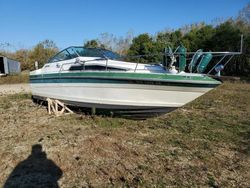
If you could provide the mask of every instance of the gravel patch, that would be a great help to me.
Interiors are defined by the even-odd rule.
[[[28,84],[2,84],[4,85],[0,85],[0,95],[10,94],[23,93],[27,93],[31,92],[30,85]]]

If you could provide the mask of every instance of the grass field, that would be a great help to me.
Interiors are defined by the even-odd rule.
[[[49,116],[45,108],[32,103],[29,94],[10,95],[0,96],[0,123],[1,127],[0,134],[0,182],[3,186],[7,180],[10,186],[16,183],[20,185],[35,174],[41,174],[38,176],[34,176],[37,182],[41,182],[44,177],[50,178],[61,187],[164,187],[168,186],[173,187],[250,187],[250,84],[240,82],[234,83],[227,82],[191,103],[169,114],[151,119],[139,121],[96,116],[92,117],[81,114],[76,114],[59,117]],[[31,149],[34,144],[40,144],[50,161],[48,167],[41,162],[41,158],[28,157],[31,153]],[[20,172],[18,177],[13,175],[13,170]],[[45,174],[55,169],[53,174]]]
[[[22,73],[14,75],[10,75],[2,77],[0,77],[0,84],[13,84],[24,83],[28,83],[29,81],[29,71],[23,71]]]

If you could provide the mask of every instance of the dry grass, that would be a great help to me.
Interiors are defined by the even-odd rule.
[[[0,123],[1,127],[0,134],[0,182],[2,186],[8,177],[16,166],[30,155],[32,145],[41,144],[48,157],[61,169],[63,174],[58,183],[60,187],[118,187],[122,186],[129,187],[163,187],[167,186],[178,187],[249,187],[250,183],[250,159],[250,84],[240,83],[226,83],[197,100],[174,112],[163,116],[143,121],[137,121],[97,116],[93,117],[76,114],[57,118],[47,114],[46,109],[33,104],[29,95],[12,95],[0,97]]]
[[[25,71],[19,74],[14,75],[10,75],[2,77],[0,77],[0,84],[11,84],[24,83],[28,83],[29,81],[29,72],[27,71]]]

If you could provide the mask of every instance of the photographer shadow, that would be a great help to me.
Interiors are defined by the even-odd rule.
[[[58,181],[62,176],[63,172],[62,171],[52,160],[48,159],[46,153],[42,151],[42,145],[38,144],[32,146],[32,151],[30,155],[23,161],[18,164],[9,176],[4,185],[4,188],[12,188],[19,187],[17,188],[26,187],[47,187],[58,188]]]

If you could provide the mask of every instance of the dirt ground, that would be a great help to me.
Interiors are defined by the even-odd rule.
[[[33,103],[30,98],[30,94],[0,95],[0,186],[9,187],[129,187],[250,187],[250,179],[250,84],[242,83],[226,83],[218,88],[180,109],[166,115],[142,121],[128,120],[124,119],[76,114],[57,117],[47,114],[46,108]]]

